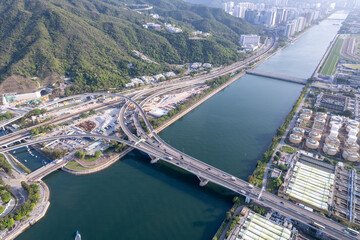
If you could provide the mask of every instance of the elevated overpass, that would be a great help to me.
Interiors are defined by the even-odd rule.
[[[289,76],[275,73],[266,72],[258,70],[253,69],[245,71],[248,74],[253,75],[270,78],[284,81],[301,84],[306,85],[307,81],[306,79]]]
[[[130,98],[122,95],[109,93],[93,93],[81,95],[84,96],[94,95],[101,96],[109,96],[120,97],[126,101],[119,114],[119,119],[121,126],[128,137],[129,141],[121,139],[115,136],[106,136],[94,134],[66,135],[61,135],[53,137],[34,139],[26,143],[21,144],[3,149],[0,149],[0,152],[6,152],[21,147],[37,143],[45,142],[63,138],[75,138],[92,137],[121,142],[138,149],[150,155],[154,162],[161,160],[167,162],[194,174],[199,178],[201,185],[205,185],[208,182],[212,182],[224,187],[255,201],[264,206],[275,210],[293,219],[301,222],[310,226],[314,222],[320,223],[325,226],[323,232],[335,239],[358,239],[352,236],[344,234],[345,227],[338,223],[332,220],[308,211],[296,205],[277,196],[250,185],[245,181],[190,156],[172,147],[160,138],[150,124],[144,112],[139,104]],[[134,119],[137,135],[131,133],[124,123],[125,119],[124,116],[126,108],[131,104],[137,109],[132,117]],[[28,182],[36,181],[49,174],[62,166],[66,162],[60,162],[51,166],[47,168],[43,168],[29,176]],[[148,135],[141,126],[139,116],[143,119],[147,128],[151,132]],[[138,140],[143,139],[143,141]]]

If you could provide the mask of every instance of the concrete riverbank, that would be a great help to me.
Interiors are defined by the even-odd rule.
[[[206,95],[198,101],[184,110],[175,115],[164,123],[164,124],[154,130],[158,133],[162,131],[189,113],[215,95],[227,87],[246,74],[247,73],[243,70],[233,76],[225,83]],[[133,148],[128,148],[122,152],[124,153],[120,153],[119,157],[113,159],[101,166],[92,169],[86,170],[74,170],[64,167],[63,166],[62,170],[71,174],[78,175],[84,175],[98,172],[110,166],[114,163],[119,160],[133,150]],[[274,51],[268,54],[255,63],[253,64],[251,68],[254,68],[261,64],[268,59],[273,56],[280,51],[289,45],[282,46],[284,47],[279,47]],[[294,39],[294,41],[301,37],[305,33],[312,28],[308,28],[308,29]]]
[[[333,40],[328,47],[326,51],[321,60],[314,71],[311,77],[314,78],[318,75],[319,72],[321,67],[323,66],[329,55],[331,51],[339,36],[339,34],[337,34],[334,38]]]
[[[2,236],[0,236],[1,239],[5,239],[9,240],[14,239],[17,237],[27,229],[33,225],[45,216],[48,209],[50,205],[49,199],[50,197],[50,191],[48,187],[43,181],[39,181],[40,188],[41,192],[41,198],[39,202],[34,208],[32,212],[30,217],[15,224],[11,230],[7,232]]]

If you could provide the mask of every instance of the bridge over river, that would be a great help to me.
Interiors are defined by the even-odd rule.
[[[299,78],[285,75],[274,73],[266,72],[258,70],[252,69],[251,70],[247,70],[246,73],[253,75],[265,77],[279,80],[291,82],[305,85],[307,83],[307,79]]]
[[[262,189],[249,185],[249,183],[186,154],[174,148],[161,139],[153,128],[148,120],[146,115],[141,106],[131,98],[119,94],[111,93],[91,93],[77,96],[83,98],[89,96],[109,96],[121,98],[126,102],[119,114],[118,119],[121,127],[128,137],[128,141],[114,136],[106,136],[95,134],[61,135],[50,137],[45,137],[35,138],[21,144],[0,149],[0,152],[5,152],[32,144],[51,141],[55,139],[66,138],[97,138],[121,142],[126,144],[131,147],[136,148],[148,154],[152,158],[151,162],[154,163],[161,160],[178,167],[195,175],[199,178],[201,187],[210,182],[217,184],[233,191],[246,197],[247,201],[252,200],[266,207],[268,207],[293,219],[301,222],[310,226],[312,222],[318,222],[325,226],[323,232],[335,239],[358,239],[352,236],[343,234],[344,226],[330,219],[304,209],[271,193],[267,192]],[[32,182],[36,181],[56,170],[64,166],[68,160],[64,160],[51,163],[28,175],[27,181]],[[127,117],[125,111],[130,105],[134,107],[134,113],[130,116],[134,122],[137,134],[133,134],[127,127],[125,123]],[[140,123],[140,116],[144,122],[148,131],[144,130]]]

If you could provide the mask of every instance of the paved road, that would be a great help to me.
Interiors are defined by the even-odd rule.
[[[327,218],[322,217],[314,213],[308,211],[296,205],[270,193],[263,192],[261,199],[258,199],[261,189],[254,187],[250,188],[247,182],[187,155],[169,145],[158,136],[150,124],[145,114],[139,104],[132,100],[131,98],[115,94],[106,93],[85,94],[92,95],[115,96],[122,98],[127,102],[121,110],[119,114],[120,123],[125,133],[129,136],[129,141],[124,140],[114,136],[107,136],[92,134],[71,135],[59,136],[34,140],[30,142],[0,150],[0,152],[10,151],[16,148],[31,144],[54,140],[54,139],[74,137],[93,137],[122,142],[130,146],[138,149],[149,154],[149,155],[177,166],[196,175],[201,179],[205,179],[248,197],[258,202],[263,205],[271,208],[288,216],[293,219],[309,224],[314,221],[321,223],[326,226],[325,232],[330,235],[338,239],[356,239],[351,236],[347,236],[343,234],[344,227],[341,225]],[[133,117],[137,131],[144,141],[138,141],[141,139],[130,132],[124,123],[124,116],[126,108],[130,103],[137,109]],[[153,138],[146,134],[141,126],[139,116],[143,119]]]
[[[159,137],[151,126],[147,118],[140,105],[128,97],[116,94],[100,93],[94,93],[92,94],[79,95],[83,97],[90,96],[110,96],[122,98],[127,102],[121,110],[119,115],[120,123],[124,131],[129,136],[129,141],[124,140],[117,137],[91,134],[70,135],[51,137],[50,138],[36,139],[26,143],[0,150],[0,152],[4,152],[24,146],[32,144],[54,140],[54,139],[74,137],[80,138],[85,137],[90,137],[101,138],[121,142],[145,152],[154,157],[175,165],[194,174],[200,178],[210,181],[248,197],[256,201],[265,206],[269,207],[294,219],[310,225],[313,220],[326,226],[325,232],[337,239],[357,239],[354,237],[343,234],[344,227],[341,225],[329,219],[308,211],[296,205],[270,193],[263,192],[262,197],[258,199],[261,189],[254,187],[250,187],[248,183],[219,169],[217,169],[186,154],[170,146]],[[124,122],[124,116],[126,108],[130,103],[134,105],[137,111],[133,116],[138,133],[144,140],[139,142],[140,138],[129,131]],[[47,174],[57,167],[55,163],[54,166],[44,170],[31,179],[34,180]],[[141,126],[139,116],[143,119],[148,129],[150,130],[151,136],[145,133]],[[60,162],[58,166],[64,164]]]

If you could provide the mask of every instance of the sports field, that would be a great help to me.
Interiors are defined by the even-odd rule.
[[[340,56],[340,52],[343,44],[344,43],[344,39],[342,39],[338,38],[331,51],[326,60],[324,64],[320,69],[320,72],[318,73],[325,75],[332,75],[335,73],[336,67],[338,61]]]

